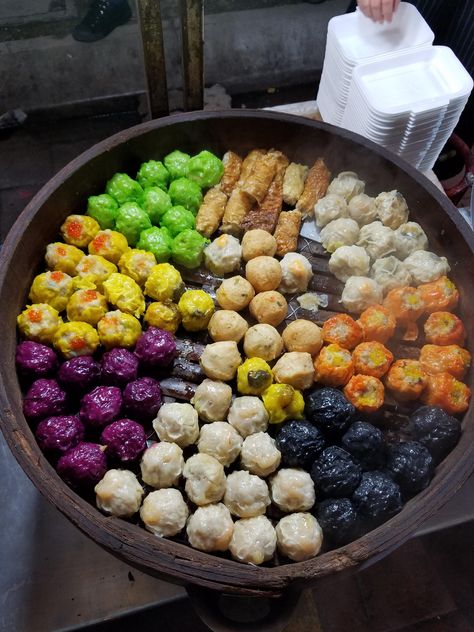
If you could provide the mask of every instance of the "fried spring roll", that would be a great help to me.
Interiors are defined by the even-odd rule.
[[[273,179],[275,175],[278,161],[278,152],[270,152],[257,158],[250,174],[245,180],[242,185],[242,190],[254,199],[258,204],[262,203]]]
[[[220,182],[220,189],[226,196],[230,196],[231,193],[240,177],[242,165],[242,159],[235,153],[231,151],[227,151],[223,157],[224,172]]]
[[[303,192],[296,204],[296,209],[300,211],[304,217],[313,214],[314,206],[318,200],[324,197],[330,181],[330,172],[327,167],[322,158],[318,158],[308,172]]]
[[[277,249],[276,254],[282,257],[289,252],[292,252],[296,251],[298,238],[302,220],[302,213],[298,210],[293,210],[280,213],[274,235],[277,242]]]
[[[283,201],[289,205],[294,206],[303,192],[305,183],[309,168],[305,165],[294,163],[290,163],[285,172],[283,182]]]
[[[224,214],[227,201],[227,197],[224,192],[220,189],[218,185],[208,190],[205,195],[196,217],[196,230],[206,237],[210,237],[218,228]]]
[[[266,154],[266,150],[262,149],[253,149],[244,159],[241,166],[241,170],[238,185],[242,185],[245,181],[250,175],[257,159]]]
[[[221,227],[222,232],[231,234],[235,236],[240,236],[243,232],[242,222],[253,206],[255,201],[246,193],[239,188],[235,188],[232,192],[228,200],[226,205]]]

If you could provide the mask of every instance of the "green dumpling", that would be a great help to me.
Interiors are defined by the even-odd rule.
[[[146,162],[141,165],[136,178],[143,189],[156,186],[166,191],[170,178],[168,171],[161,161],[149,160],[151,161]]]
[[[96,196],[90,196],[88,199],[87,214],[98,222],[102,230],[111,229],[115,228],[115,220],[119,207],[117,202],[114,198],[107,194],[101,194]]]
[[[124,173],[115,173],[107,183],[106,188],[106,193],[113,197],[118,203],[120,205],[130,201],[140,202],[143,195],[143,190],[139,183],[134,180]]]
[[[196,215],[202,202],[203,198],[199,185],[186,178],[180,178],[171,182],[168,193],[174,206],[183,206]]]
[[[146,211],[153,225],[158,225],[163,215],[173,206],[169,195],[159,187],[150,187],[145,189],[142,204],[142,208]]]
[[[216,156],[207,150],[203,150],[198,154],[192,157],[188,162],[186,175],[188,179],[194,181],[202,188],[208,188],[217,184],[220,180],[224,171],[224,166],[221,160]]]
[[[168,261],[171,255],[172,238],[167,228],[159,228],[154,226],[145,230],[140,234],[140,238],[137,244],[137,248],[148,251],[153,253],[158,263],[163,263]]]
[[[187,165],[190,159],[190,155],[179,150],[175,150],[166,156],[163,161],[165,166],[169,173],[171,181],[186,176]]]
[[[120,206],[116,218],[115,229],[123,234],[126,238],[129,244],[133,247],[136,245],[142,231],[151,227],[151,222],[147,213],[139,206],[133,202],[128,202]]]
[[[191,229],[186,229],[180,233],[173,239],[172,246],[172,257],[174,263],[190,269],[199,267],[202,261],[203,255],[203,250],[209,241],[196,231]]]
[[[161,219],[160,225],[167,228],[173,238],[181,232],[187,229],[194,229],[195,225],[195,218],[192,212],[181,206],[174,206],[163,215]]]

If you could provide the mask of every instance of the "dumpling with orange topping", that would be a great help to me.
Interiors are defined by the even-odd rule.
[[[471,396],[471,391],[469,387],[460,381],[453,377],[450,373],[445,372],[432,375],[428,375],[426,387],[421,397],[422,402],[429,406],[438,406],[445,410],[448,414],[453,415],[460,414],[466,411],[469,405],[469,401]]]
[[[141,316],[145,310],[145,299],[139,285],[131,278],[123,274],[117,273],[113,273],[103,284],[104,292],[105,296],[109,303],[115,306],[123,312],[131,314],[136,317]]]
[[[69,321],[77,321],[86,322],[94,326],[97,325],[98,321],[104,316],[108,309],[107,302],[104,296],[96,290],[92,289],[80,289],[73,293],[69,300],[66,310]]]
[[[456,315],[446,311],[437,311],[430,314],[424,325],[424,329],[427,342],[437,345],[446,345],[457,344],[462,346],[466,337],[466,333],[463,323]]]
[[[78,356],[89,355],[93,355],[99,345],[99,337],[97,332],[90,324],[83,322],[76,322],[74,321],[61,324],[56,331],[53,340],[54,347],[67,359]]]
[[[347,349],[352,349],[362,341],[363,333],[361,326],[347,314],[337,314],[324,322],[322,330],[322,335],[324,343],[335,343]]]
[[[65,273],[60,271],[49,271],[36,276],[30,289],[29,298],[35,303],[47,303],[60,312],[66,308],[69,299],[73,291],[73,282],[72,277]]]
[[[441,276],[440,278],[432,282],[419,285],[418,289],[425,305],[425,313],[431,313],[440,310],[444,310],[449,311],[455,309],[459,300],[459,292],[453,282],[447,276]]]
[[[284,256],[280,263],[282,273],[282,277],[279,289],[281,292],[291,294],[299,292],[306,292],[309,283],[313,275],[311,264],[305,256],[298,253],[290,252]]]
[[[17,318],[17,324],[21,335],[30,340],[44,344],[51,343],[58,328],[63,322],[56,309],[45,303],[38,303],[28,306]]]
[[[357,321],[363,330],[363,337],[365,341],[377,341],[383,344],[393,337],[396,329],[396,320],[393,314],[387,308],[380,305],[373,305],[364,310]]]
[[[89,254],[101,256],[115,264],[117,264],[122,256],[129,248],[128,243],[124,235],[116,231],[107,229],[103,231],[99,231],[94,238],[88,245]]]
[[[403,338],[406,340],[416,340],[418,333],[418,329],[415,321],[420,317],[426,307],[420,292],[415,287],[409,287],[397,288],[389,291],[383,302],[383,306],[387,308],[396,319],[398,323],[406,326],[406,331]]]
[[[379,378],[383,376],[388,370],[393,361],[393,355],[384,345],[379,342],[373,341],[368,342],[364,342],[356,346],[352,353],[355,373],[359,373]]]
[[[123,254],[119,260],[118,265],[120,272],[132,278],[138,284],[143,287],[150,274],[152,269],[156,264],[156,259],[153,253],[144,250],[134,249],[130,249]]]
[[[401,359],[395,361],[390,368],[385,379],[385,385],[399,401],[412,401],[419,398],[425,387],[427,380],[427,374],[423,369],[419,361],[410,359]]]
[[[340,345],[334,343],[327,346],[323,347],[314,362],[315,373],[314,378],[315,381],[330,386],[342,386],[346,384],[352,376],[354,372],[354,367],[350,351],[341,347]]]
[[[117,266],[100,255],[85,255],[77,265],[76,269],[78,277],[95,285],[99,291],[102,291],[104,281],[109,278],[112,273],[117,272]]]
[[[65,244],[61,242],[56,242],[47,245],[45,258],[48,268],[54,271],[60,271],[72,276],[78,275],[77,274],[76,266],[85,255],[83,251],[71,245]]]
[[[365,413],[371,413],[376,411],[384,404],[384,387],[382,382],[378,378],[367,375],[359,374],[352,377],[343,390],[345,396],[354,406],[358,410]]]
[[[88,245],[100,231],[100,226],[98,222],[90,216],[74,214],[67,217],[66,219],[60,228],[61,235],[66,243],[81,248],[86,248]]]
[[[444,372],[449,373],[458,379],[462,379],[465,375],[471,364],[471,354],[465,349],[456,344],[441,346],[430,344],[426,344],[421,348],[420,355],[420,363],[424,370],[429,374],[436,374]]]
[[[97,325],[98,332],[101,344],[107,349],[118,347],[130,348],[135,345],[142,332],[140,321],[131,315],[118,310],[107,312],[100,320]]]

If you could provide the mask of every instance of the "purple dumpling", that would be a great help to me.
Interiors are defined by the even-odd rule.
[[[70,415],[64,415],[60,416],[55,416],[46,418],[39,423],[35,433],[36,438],[40,447],[43,451],[65,453],[83,440],[84,436],[84,427],[77,416]]]
[[[73,487],[85,489],[89,489],[96,485],[103,477],[107,470],[107,461],[104,452],[104,447],[94,443],[85,442],[81,442],[63,455],[59,460],[57,464],[57,472],[64,481]]]
[[[56,371],[58,364],[58,359],[54,350],[47,346],[33,341],[24,341],[19,344],[16,349],[16,364],[19,372],[24,375],[38,378],[50,376]]]
[[[132,417],[143,422],[154,419],[161,405],[161,390],[157,381],[149,377],[144,377],[136,380],[128,384],[124,390],[123,397],[124,410]]]
[[[61,388],[55,379],[46,379],[40,378],[34,382],[29,389],[23,401],[23,410],[26,418],[30,420],[39,420],[45,417],[63,414],[66,408],[66,394]]]
[[[107,448],[107,454],[110,458],[114,458],[124,462],[131,462],[137,460],[147,447],[145,431],[139,423],[129,419],[121,419],[107,426],[102,433],[100,440]]]
[[[119,416],[122,405],[122,396],[119,388],[112,386],[99,386],[82,398],[80,410],[80,418],[86,426],[97,427],[103,427],[115,420]]]
[[[135,350],[135,354],[144,365],[150,367],[160,367],[168,365],[174,358],[176,354],[176,344],[173,335],[167,331],[153,327],[149,327],[146,331],[142,333],[137,342]]]
[[[126,349],[120,348],[115,348],[103,354],[101,363],[102,371],[102,379],[103,383],[111,385],[122,386],[136,379],[138,371],[138,359],[133,353]]]
[[[58,373],[58,378],[62,385],[76,391],[86,391],[96,383],[98,382],[100,375],[100,368],[98,363],[94,360],[92,356],[78,356],[65,361],[61,366]]]

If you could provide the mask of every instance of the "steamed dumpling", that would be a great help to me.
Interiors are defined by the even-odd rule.
[[[411,275],[406,265],[395,257],[392,255],[387,257],[382,258],[375,261],[370,272],[370,276],[375,280],[382,289],[384,295],[392,289],[400,287],[409,286],[411,282]]]
[[[428,246],[428,239],[422,227],[417,222],[408,222],[399,226],[394,233],[394,243],[397,257],[402,260],[406,259],[411,254],[417,250],[427,250]]]
[[[359,179],[357,174],[353,172],[348,171],[342,172],[328,185],[327,193],[332,194],[337,194],[343,196],[348,201],[354,196],[364,192],[365,182]]]
[[[359,226],[354,220],[347,218],[341,218],[332,221],[321,230],[321,242],[323,246],[328,252],[332,253],[338,248],[345,245],[352,245],[357,242],[359,235]]]
[[[323,227],[331,221],[339,218],[348,216],[348,209],[346,200],[343,196],[336,194],[328,194],[316,203],[314,209],[315,220],[318,227]]]
[[[341,300],[344,306],[349,312],[358,313],[362,312],[368,307],[375,304],[382,304],[383,296],[382,290],[375,280],[367,277],[359,276],[352,276],[347,280],[341,296]]]
[[[395,190],[388,192],[383,192],[378,195],[375,200],[378,216],[384,225],[394,230],[404,223],[408,221],[408,207],[405,199],[401,193]]]
[[[404,261],[405,264],[412,276],[412,282],[416,285],[431,282],[436,280],[440,277],[447,274],[450,270],[449,263],[445,257],[440,257],[432,252],[422,250],[418,250],[409,255]]]
[[[329,268],[336,278],[343,282],[347,281],[350,276],[366,276],[370,268],[370,259],[364,248],[354,245],[350,246],[343,246],[337,249],[331,256],[329,260]]]
[[[384,225],[379,221],[375,221],[360,228],[359,238],[355,245],[362,246],[373,261],[386,256],[394,252],[394,231]]]
[[[356,221],[361,226],[371,223],[377,218],[377,209],[374,198],[364,193],[360,193],[350,199],[348,205],[348,216]]]

